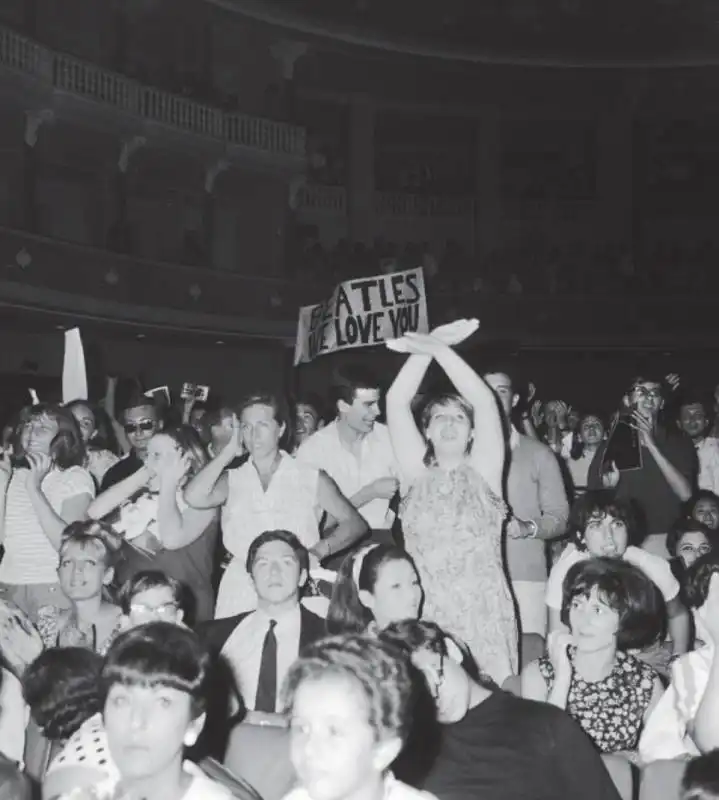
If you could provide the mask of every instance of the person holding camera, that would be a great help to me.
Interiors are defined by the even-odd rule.
[[[618,421],[607,442],[600,446],[589,468],[588,483],[590,489],[613,489],[618,497],[632,500],[640,506],[646,533],[643,548],[667,558],[666,535],[675,519],[679,516],[681,504],[690,498],[696,479],[697,463],[693,443],[682,434],[664,428],[660,422],[660,413],[664,405],[664,381],[650,376],[639,376],[633,381],[624,401],[626,423],[637,433],[638,445],[636,463],[624,465],[609,457],[612,453],[612,439],[625,422]]]

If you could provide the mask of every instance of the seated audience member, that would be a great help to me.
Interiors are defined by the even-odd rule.
[[[392,624],[380,635],[380,639],[403,647],[421,673],[436,705],[436,715],[441,725],[435,758],[430,765],[417,765],[411,751],[406,752],[406,764],[428,768],[427,774],[421,778],[421,785],[441,800],[476,800],[481,797],[496,800],[564,800],[581,797],[585,800],[620,800],[615,787],[598,753],[576,723],[565,713],[547,704],[532,702],[501,691],[496,691],[476,682],[448,655],[446,635],[433,622],[405,621]],[[431,723],[421,718],[415,724],[424,724],[422,740],[428,735]]]
[[[261,534],[250,545],[247,556],[246,567],[256,590],[258,601],[255,611],[206,623],[198,627],[199,635],[213,653],[220,654],[232,672],[247,714],[245,721],[261,722],[267,714],[273,715],[278,712],[278,693],[285,675],[303,647],[326,634],[325,621],[300,605],[300,595],[308,576],[309,560],[308,551],[294,534],[284,530],[271,530]]]
[[[130,628],[151,622],[161,621],[177,624],[182,624],[184,617],[185,588],[175,579],[158,570],[145,570],[137,573],[122,586],[118,597],[122,611],[126,620],[126,627]]]
[[[309,646],[291,668],[286,679],[283,694],[290,723],[290,757],[298,778],[298,786],[286,796],[286,800],[350,800],[360,797],[390,800],[431,800],[432,796],[402,783],[393,777],[390,768],[402,749],[412,721],[411,709],[412,687],[408,660],[400,648],[376,638],[359,635],[348,635],[329,638]]]
[[[217,516],[213,509],[196,509],[189,506],[183,495],[185,483],[207,463],[207,456],[195,431],[188,426],[155,433],[147,445],[144,465],[99,495],[88,508],[89,517],[106,520],[124,539],[122,557],[117,567],[117,583],[123,583],[136,572],[156,569],[171,575],[191,590],[195,600],[194,619],[199,622],[212,618],[214,601],[212,585],[213,559],[218,531]]]
[[[72,791],[64,797],[81,800],[106,796],[148,798],[165,798],[169,800],[227,800],[232,796],[228,790],[206,777],[198,767],[182,759],[185,748],[194,745],[203,727],[209,658],[198,637],[186,628],[161,621],[135,628],[120,635],[108,651],[100,678],[104,725],[110,756],[117,770],[117,776],[112,775],[85,789]]]
[[[588,492],[574,504],[570,514],[569,529],[570,541],[560,558],[551,570],[547,586],[546,601],[549,610],[551,631],[564,630],[561,618],[564,579],[572,566],[591,557],[608,557],[623,560],[636,566],[656,585],[665,600],[673,655],[680,655],[689,649],[691,628],[689,615],[679,596],[680,587],[667,560],[638,547],[638,525],[630,502],[613,496],[611,492],[605,490]],[[658,654],[658,667],[662,665],[665,656]]]
[[[43,787],[44,797],[51,798],[73,789],[93,785],[103,778],[117,777],[117,770],[108,752],[107,739],[101,713],[102,705],[98,686],[96,702],[88,679],[84,679],[85,691],[76,693],[68,688],[68,702],[85,708],[86,719],[67,741],[57,757],[50,761]],[[133,628],[152,622],[162,622],[181,625],[183,616],[182,603],[182,587],[176,580],[158,571],[147,571],[135,574],[121,589],[119,597],[126,627]]]
[[[700,489],[684,504],[682,516],[687,516],[705,524],[709,528],[713,531],[719,530],[719,497],[712,491]]]
[[[716,645],[719,640],[719,552],[714,551],[698,559],[687,572],[685,590],[687,601],[694,612],[698,638],[704,643],[701,647],[680,657],[671,665],[671,683],[648,720],[640,742],[640,756],[645,763],[661,760],[686,758],[713,749],[719,745],[719,731],[716,724],[719,719],[719,660],[716,656]]]
[[[86,459],[85,466],[96,482],[100,486],[107,471],[119,462],[119,458],[114,451],[117,445],[110,440],[114,438],[110,422],[106,417],[103,421],[103,412],[96,409],[86,400],[73,400],[65,406],[74,416],[80,429],[86,450]],[[105,424],[101,426],[101,419]]]
[[[377,544],[366,546],[343,560],[334,584],[327,616],[327,631],[331,634],[377,632],[383,629],[391,622],[418,618],[422,600],[422,591],[418,574],[411,556],[396,546],[387,544]]]
[[[713,550],[716,542],[719,541],[719,535],[702,523],[688,517],[677,520],[669,531],[667,538],[667,549],[672,558],[670,562],[673,573],[682,586],[683,585],[686,572],[701,556],[705,555]]]
[[[711,425],[711,421],[707,411],[709,404],[703,394],[695,391],[683,389],[678,403],[677,416],[678,427],[692,440],[697,454],[698,466],[697,486],[701,489],[716,493],[719,489],[719,440],[712,435],[708,435]]]
[[[578,428],[572,435],[572,442],[568,455],[565,459],[572,483],[573,496],[575,499],[583,494],[587,489],[589,468],[596,452],[604,439],[605,427],[600,417],[593,414],[585,414],[581,418]]]
[[[681,794],[679,800],[719,800],[719,750],[715,749],[703,755],[695,758],[687,764],[681,783]]]
[[[50,606],[71,606],[60,589],[57,573],[57,555],[63,532],[68,524],[85,518],[87,508],[95,493],[95,484],[90,474],[84,469],[85,449],[80,430],[73,415],[65,409],[55,405],[38,405],[22,418],[16,433],[17,446],[11,462],[4,454],[0,460],[0,535],[4,548],[4,555],[0,564],[0,597],[12,601],[24,611],[33,623],[37,622],[41,609]]]
[[[90,719],[101,712],[99,679],[103,661],[101,656],[82,647],[54,647],[45,651],[27,667],[23,675],[22,684],[25,699],[30,709],[31,721],[28,730],[25,758],[26,770],[33,779],[42,782],[53,757],[58,754],[67,740],[72,736]],[[84,764],[76,761],[91,782],[104,777],[106,771],[93,756],[96,751],[82,752]],[[59,794],[77,785],[82,785],[82,776],[75,776],[70,782],[55,786],[54,793]]]
[[[629,654],[628,650],[644,646],[655,640],[661,627],[661,612],[656,591],[649,578],[635,566],[615,559],[602,557],[579,562],[571,567],[564,581],[561,620],[569,632],[555,631],[548,642],[548,655],[526,666],[521,675],[522,696],[547,702],[567,711],[581,726],[602,754],[631,753],[637,749],[641,730],[663,691],[658,675],[650,666]]]
[[[60,546],[58,574],[63,595],[70,603],[70,608],[47,606],[42,609],[36,627],[19,609],[5,606],[4,623],[0,628],[0,646],[8,663],[20,677],[26,666],[40,654],[44,647],[74,645],[83,646],[102,654],[120,630],[122,619],[121,609],[109,600],[107,588],[112,579],[115,560],[119,547],[119,538],[106,526],[93,520],[73,523],[65,529]]]

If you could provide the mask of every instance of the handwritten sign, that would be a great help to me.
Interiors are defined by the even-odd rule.
[[[381,344],[384,340],[401,337],[406,331],[428,333],[428,322],[424,279],[422,267],[392,274],[350,280],[338,285],[328,301],[300,309],[294,361],[295,365],[312,360],[319,355],[340,350]]]

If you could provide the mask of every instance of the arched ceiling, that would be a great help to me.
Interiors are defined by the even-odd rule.
[[[335,38],[353,44],[452,60],[491,63],[610,68],[633,66],[668,67],[719,64],[719,3],[715,0],[214,0],[217,4],[232,8],[256,19],[275,23],[306,34]]]

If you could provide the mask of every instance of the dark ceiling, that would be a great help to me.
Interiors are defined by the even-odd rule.
[[[386,45],[393,42],[408,50],[422,48],[465,59],[522,63],[623,66],[632,64],[666,66],[719,63],[719,2],[715,0],[523,0],[261,0],[267,14],[280,10],[288,21],[291,17],[318,26],[328,33],[343,33],[383,39]]]

